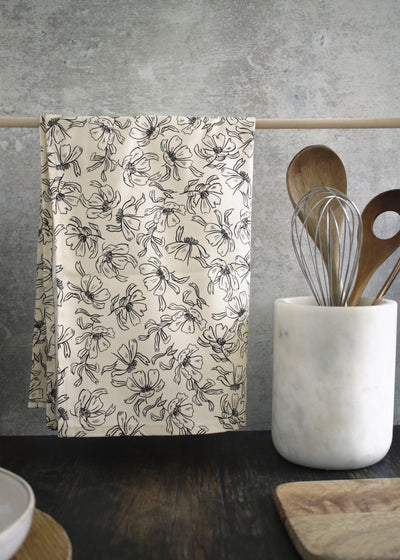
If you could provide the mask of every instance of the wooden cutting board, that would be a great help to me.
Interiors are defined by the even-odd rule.
[[[52,517],[35,508],[30,530],[22,546],[12,558],[12,560],[72,560],[72,549],[70,541],[65,531]]]
[[[275,488],[274,501],[280,516],[296,549],[304,560],[400,560],[400,479],[359,479],[332,481],[298,482],[283,484]]]

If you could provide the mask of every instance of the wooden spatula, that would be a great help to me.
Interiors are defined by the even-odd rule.
[[[388,211],[396,212],[400,215],[400,189],[393,189],[381,193],[374,197],[366,206],[362,213],[363,229],[363,238],[358,271],[356,280],[351,294],[348,300],[348,305],[353,306],[357,305],[358,301],[371,277],[383,263],[400,245],[400,230],[393,237],[386,239],[378,238],[374,233],[373,228],[376,218],[381,214]]]

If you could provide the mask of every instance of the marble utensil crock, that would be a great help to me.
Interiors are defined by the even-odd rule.
[[[274,309],[274,341],[272,417],[272,435],[274,446],[281,455],[290,461],[303,466],[326,469],[351,469],[362,468],[376,463],[385,456],[391,445],[393,429],[394,395],[396,352],[397,302],[384,299],[379,306],[371,306],[372,299],[362,298],[357,307],[319,307],[312,296],[276,299]]]

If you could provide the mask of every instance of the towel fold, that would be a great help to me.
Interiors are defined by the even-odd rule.
[[[37,281],[29,407],[46,407],[46,425],[61,437],[201,434],[236,429],[245,424],[250,257],[251,196],[254,118],[193,118],[169,116],[109,117],[71,117],[47,115],[41,119],[42,182],[37,267]]]

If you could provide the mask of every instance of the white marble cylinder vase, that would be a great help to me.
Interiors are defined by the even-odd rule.
[[[366,467],[379,461],[385,456],[391,445],[393,430],[394,396],[396,353],[397,302],[384,299],[380,305],[372,306],[370,299],[361,299],[357,307],[328,307],[318,306],[313,297],[297,297],[276,300],[274,310],[274,344],[272,418],[272,435],[274,446],[281,455],[290,461],[308,467],[328,469],[352,469]]]

